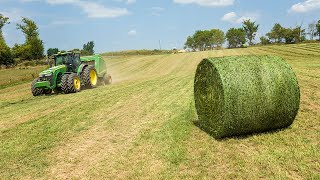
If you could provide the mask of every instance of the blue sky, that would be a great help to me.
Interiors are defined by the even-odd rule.
[[[311,22],[320,19],[320,0],[104,0],[4,0],[0,0],[0,13],[10,18],[11,24],[5,26],[3,32],[7,42],[11,47],[15,43],[20,44],[24,42],[24,37],[19,30],[16,29],[16,23],[20,22],[21,16],[30,18],[36,22],[39,26],[40,37],[44,42],[46,48],[53,47],[67,50],[75,48],[81,48],[84,43],[92,40],[96,43],[95,48],[96,52],[102,52],[131,49],[155,49],[159,48],[159,39],[163,49],[170,49],[174,47],[182,48],[187,36],[192,34],[197,30],[217,28],[227,31],[230,27],[240,27],[243,19],[251,19],[257,21],[260,26],[258,36],[265,34],[271,29],[274,23],[278,22],[288,27],[291,27],[302,24],[305,28]]]

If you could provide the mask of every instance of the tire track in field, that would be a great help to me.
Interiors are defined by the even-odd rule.
[[[30,83],[21,84],[16,86],[14,86],[3,89],[0,90],[0,95],[1,103],[12,100],[21,99],[21,98],[30,97],[31,93],[31,90],[27,91],[25,90],[28,88],[30,88]]]
[[[33,120],[29,123],[23,124],[13,129],[8,130],[0,134],[0,139],[6,139],[6,141],[0,141],[0,157],[3,161],[0,162],[1,173],[3,177],[13,176],[14,177],[33,177],[32,172],[36,172],[41,175],[42,169],[38,168],[37,164],[47,164],[48,159],[44,157],[51,148],[54,147],[65,139],[67,139],[82,131],[83,128],[88,128],[95,124],[100,119],[88,119],[92,107],[98,108],[97,103],[101,103],[101,98],[116,96],[116,98],[110,98],[106,104],[106,105],[111,106],[120,101],[124,101],[131,97],[130,91],[140,91],[145,87],[139,85],[144,84],[147,86],[156,83],[151,81],[152,82],[140,82],[129,84],[127,84],[103,91],[96,91],[99,89],[94,89],[88,92],[84,99],[84,103],[80,106],[75,107],[73,103],[73,107],[59,111],[59,113],[52,113],[45,116]],[[68,97],[66,100],[76,100],[84,94],[78,93]],[[82,117],[74,117],[74,113]],[[29,163],[24,163],[20,164],[21,160]],[[37,147],[42,147],[40,152]],[[14,136],[17,132],[20,136]],[[10,157],[10,163],[4,163],[7,162]]]
[[[99,123],[92,127],[87,131],[65,143],[60,147],[52,152],[51,158],[54,158],[55,165],[48,170],[48,177],[56,177],[60,178],[71,177],[82,177],[95,165],[106,158],[108,162],[116,162],[124,158],[120,155],[126,152],[142,129],[146,127],[151,123],[153,119],[158,119],[160,116],[149,112],[152,108],[158,108],[150,105],[155,103],[149,99],[155,99],[159,96],[157,90],[161,92],[161,87],[166,85],[170,87],[178,82],[175,78],[166,82],[152,87],[149,87],[139,92],[132,92],[132,98],[120,104],[114,108],[110,112],[102,113],[94,118],[103,119],[102,123]],[[108,164],[109,173],[116,170],[111,164]],[[168,95],[168,99],[173,98]],[[160,82],[164,80],[159,80]]]
[[[134,141],[134,145],[130,147],[121,155],[117,154],[116,157],[117,161],[113,161],[112,159],[108,158],[104,159],[99,163],[90,169],[89,177],[101,177],[109,179],[125,179],[137,177],[143,177],[148,178],[154,177],[161,172],[162,168],[166,168],[166,162],[161,157],[156,154],[159,149],[156,149],[156,153],[153,145],[145,141],[142,143],[140,138],[145,136],[150,130],[155,131],[162,126],[162,124],[171,119],[171,117],[179,110],[175,108],[182,107],[178,105],[184,98],[173,93],[167,92],[171,87],[175,87],[182,90],[179,91],[179,95],[184,95],[185,90],[190,91],[185,84],[185,80],[188,79],[190,80],[190,77],[183,77],[180,79],[175,79],[176,82],[174,83],[167,84],[167,90],[159,92],[153,95],[153,102],[147,102],[147,106],[149,107],[148,114],[158,114],[158,116],[154,117],[146,127],[142,129],[136,137]]]
[[[88,91],[94,91],[101,90],[104,88],[108,88],[111,86],[107,86],[103,87],[99,87],[98,89],[85,90],[77,94],[62,95],[64,94],[57,95],[37,97],[33,97],[30,93],[28,98],[24,100],[13,102],[9,102],[8,106],[7,106],[2,109],[3,113],[0,114],[0,131],[7,130],[15,127],[23,123],[36,119],[43,117],[52,113],[57,113],[64,109],[72,108],[76,104],[80,104],[84,103],[89,100],[94,99],[94,95],[88,98],[72,98],[75,96],[79,96],[84,95],[91,92]],[[26,92],[30,89],[25,89]],[[64,99],[63,101],[60,99]]]

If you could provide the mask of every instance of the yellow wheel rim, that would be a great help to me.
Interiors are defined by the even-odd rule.
[[[75,77],[74,80],[74,86],[77,91],[80,90],[81,85],[80,78],[79,77]]]
[[[98,78],[97,75],[96,71],[92,69],[90,72],[90,81],[92,85],[96,85],[97,83]]]

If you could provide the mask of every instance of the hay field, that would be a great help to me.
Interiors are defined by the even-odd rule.
[[[255,179],[260,178],[283,179],[320,178],[320,44],[300,44],[299,45],[273,46],[188,53],[148,56],[116,57],[108,59],[109,70],[113,77],[114,83],[109,86],[102,86],[92,90],[86,90],[76,94],[33,97],[30,92],[30,83],[24,83],[0,89],[0,179],[79,179],[114,179],[160,178],[164,179],[197,178],[232,178]],[[195,71],[198,63],[205,57],[235,55],[244,55],[246,54],[264,54],[277,55],[286,59],[296,73],[301,89],[301,105],[297,118],[291,127],[281,131],[237,138],[225,139],[217,141],[192,123],[196,118],[193,96],[193,84]],[[0,70],[0,77],[6,76],[6,71]]]

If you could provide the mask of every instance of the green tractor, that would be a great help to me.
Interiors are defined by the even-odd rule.
[[[54,63],[54,67],[45,70],[40,73],[38,78],[34,79],[31,85],[31,89],[33,96],[39,96],[45,94],[51,94],[54,90],[54,93],[58,93],[62,92],[66,94],[79,92],[83,88],[94,88],[99,84],[110,84],[112,80],[111,76],[107,73],[105,61],[98,55],[80,57],[80,52],[68,52],[64,53],[60,53],[53,55]]]

